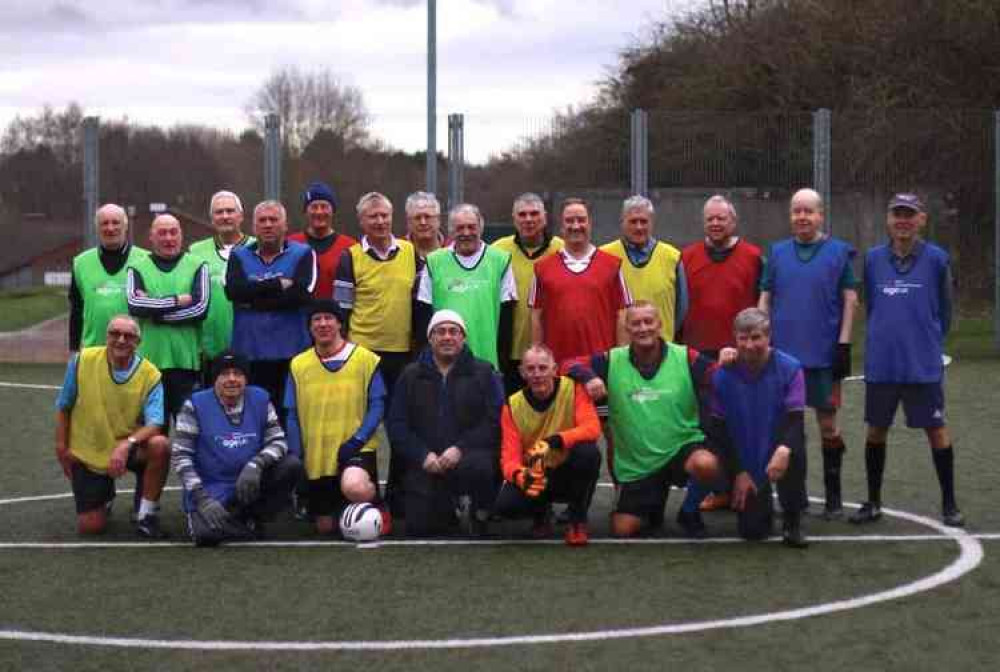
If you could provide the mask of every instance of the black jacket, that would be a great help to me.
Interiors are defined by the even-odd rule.
[[[429,452],[440,453],[454,444],[465,453],[472,451],[489,451],[499,457],[500,428],[499,417],[504,397],[497,376],[489,363],[475,358],[466,346],[446,378],[437,370],[429,349],[425,349],[417,360],[405,368],[396,383],[386,429],[395,454],[402,455],[410,465],[421,465]]]

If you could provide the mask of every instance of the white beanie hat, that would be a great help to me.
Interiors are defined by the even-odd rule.
[[[467,334],[467,329],[464,321],[461,316],[455,311],[448,309],[443,309],[434,313],[428,325],[427,336],[429,337],[434,328],[440,324],[448,322],[456,324],[461,328],[464,334]]]

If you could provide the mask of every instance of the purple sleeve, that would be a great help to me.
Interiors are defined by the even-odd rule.
[[[717,369],[712,376],[712,390],[709,409],[712,416],[723,418],[725,417],[725,410],[721,400],[715,391],[718,389],[722,373],[722,369]]]
[[[784,402],[786,412],[805,410],[805,388],[804,373],[802,368],[797,368],[788,386]]]

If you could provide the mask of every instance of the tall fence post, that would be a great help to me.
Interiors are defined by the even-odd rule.
[[[437,193],[438,182],[437,175],[436,115],[436,0],[428,0],[427,7],[427,136],[426,159],[426,192]]]
[[[631,193],[648,196],[648,115],[646,111],[641,109],[634,109],[631,114]]]
[[[1000,350],[1000,109],[994,111],[994,133],[993,138],[995,154],[994,159],[994,187],[993,191],[994,205],[994,287],[995,291],[994,310],[994,334],[996,347]]]
[[[448,119],[448,172],[449,181],[448,186],[448,209],[464,201],[464,114],[449,114]]]
[[[281,200],[281,159],[282,155],[281,148],[280,117],[276,114],[268,114],[265,119],[265,134],[264,187],[265,199],[270,200]]]
[[[832,172],[832,117],[831,110],[823,108],[813,112],[813,187],[821,196],[823,200],[827,231],[832,235],[833,231],[831,180]]]
[[[90,116],[83,119],[82,125],[83,159],[83,191],[84,211],[83,234],[84,248],[88,249],[97,245],[94,217],[99,205],[99,117]]]

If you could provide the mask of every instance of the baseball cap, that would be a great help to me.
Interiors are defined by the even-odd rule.
[[[918,213],[925,213],[925,207],[918,195],[912,193],[896,193],[890,200],[888,206],[888,210],[892,210],[896,208],[906,208],[914,211]]]

